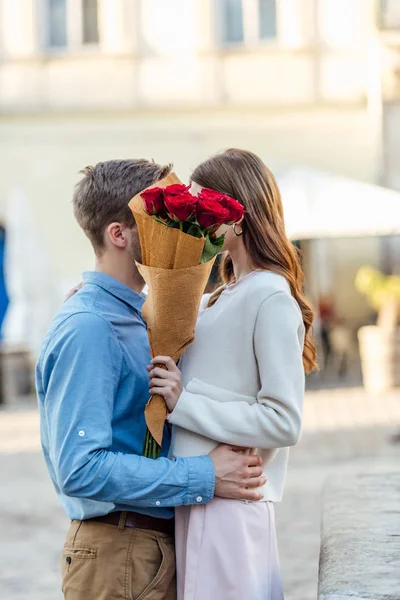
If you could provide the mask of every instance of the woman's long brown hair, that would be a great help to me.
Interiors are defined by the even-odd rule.
[[[267,270],[284,276],[290,286],[291,292],[302,312],[305,329],[305,341],[303,353],[304,370],[308,373],[317,368],[315,346],[312,335],[313,312],[302,292],[304,278],[297,251],[287,237],[285,231],[282,201],[275,178],[260,158],[251,152],[238,149],[230,149],[203,162],[192,173],[191,180],[202,186],[227,194],[239,201],[247,209],[243,224],[243,241],[254,269]],[[232,283],[234,279],[233,264],[228,254],[221,263],[220,275],[224,284]],[[210,298],[209,306],[214,305],[224,288],[218,288]]]

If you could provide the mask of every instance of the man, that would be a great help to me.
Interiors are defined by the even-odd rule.
[[[168,451],[168,434],[162,458],[154,462],[141,456],[145,433],[144,409],[149,395],[149,384],[146,366],[151,362],[146,327],[141,312],[144,299],[141,294],[144,283],[135,266],[135,260],[141,260],[137,229],[127,203],[137,193],[165,177],[171,169],[143,160],[107,161],[84,170],[84,177],[76,186],[73,202],[76,219],[92,243],[96,258],[96,271],[84,274],[84,286],[66,302],[57,314],[43,343],[37,366],[37,387],[40,411],[42,444],[47,466],[59,497],[72,523],[64,546],[62,562],[64,595],[67,600],[109,600],[115,598],[148,598],[174,600],[176,596],[173,532],[173,506],[207,503],[215,496],[247,500],[261,499],[257,488],[265,483],[258,457],[240,455],[227,447],[220,447],[210,455],[170,461],[165,457]]]

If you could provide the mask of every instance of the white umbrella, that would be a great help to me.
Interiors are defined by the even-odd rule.
[[[297,167],[284,172],[277,178],[282,197],[285,214],[286,229],[289,237],[294,240],[339,237],[378,236],[400,234],[400,194],[396,191],[304,167]]]

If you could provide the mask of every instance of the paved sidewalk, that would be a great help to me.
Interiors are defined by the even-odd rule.
[[[320,509],[320,495],[323,482],[333,475],[352,477],[356,471],[399,470],[400,446],[390,446],[387,442],[389,436],[400,424],[400,395],[396,394],[380,399],[368,398],[360,389],[342,390],[307,393],[304,417],[304,434],[301,442],[292,452],[284,501],[277,508],[277,525],[282,567],[286,592],[286,600],[315,600],[318,568]],[[40,452],[37,412],[33,401],[0,411],[0,466],[3,484],[0,499],[0,599],[8,600],[62,600],[59,589],[59,553],[68,524],[49,481]]]
[[[360,390],[334,390],[321,392],[308,393],[304,417],[304,435],[297,447],[292,450],[284,498],[276,510],[278,538],[286,596],[286,600],[315,600],[317,596],[318,565],[320,541],[321,503],[321,490],[325,481],[334,476],[352,478],[356,472],[400,471],[400,445],[394,446],[388,444],[389,438],[400,424],[400,395],[393,395],[384,399],[370,399]]]

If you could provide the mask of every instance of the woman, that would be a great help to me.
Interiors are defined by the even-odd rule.
[[[215,498],[210,504],[177,508],[176,513],[176,540],[178,587],[178,600],[283,600],[283,592],[278,562],[273,503],[281,501],[288,458],[288,447],[296,444],[300,436],[304,387],[304,371],[309,372],[316,366],[315,346],[311,338],[312,312],[302,293],[303,276],[295,249],[285,235],[282,203],[276,182],[270,171],[255,154],[234,148],[205,161],[192,174],[192,193],[196,195],[204,187],[228,194],[244,205],[246,212],[242,221],[231,228],[224,227],[226,256],[222,264],[221,272],[224,285],[204,300],[197,324],[194,342],[185,353],[178,369],[170,358],[156,357],[152,364],[164,363],[168,370],[150,366],[150,392],[163,395],[170,411],[169,420],[173,425],[172,453],[176,456],[207,454],[219,443],[228,443],[261,454],[267,482],[262,489],[263,501],[249,503]]]

